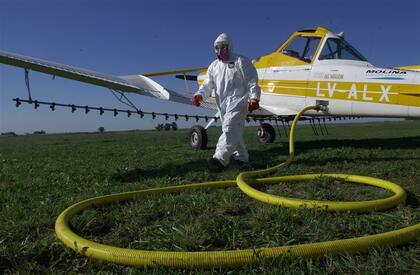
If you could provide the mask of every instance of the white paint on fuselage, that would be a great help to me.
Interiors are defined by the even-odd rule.
[[[411,107],[392,104],[386,104],[386,109],[384,104],[376,103],[344,100],[332,99],[328,99],[328,113],[324,113],[315,111],[309,111],[307,115],[325,115],[348,116],[388,117],[403,118],[416,117],[420,117],[420,107]],[[261,107],[277,115],[290,115],[295,114],[305,107],[316,105],[318,100],[323,100],[322,98],[314,97],[309,97],[289,95],[279,94],[263,93],[261,99]],[[287,113],[284,113],[286,109]]]

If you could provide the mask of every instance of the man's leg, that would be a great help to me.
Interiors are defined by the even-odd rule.
[[[223,132],[219,138],[213,158],[215,158],[219,160],[224,166],[228,165],[230,161],[230,157],[235,149],[236,149],[236,146],[234,146],[232,138],[232,132],[227,131],[229,132]]]
[[[227,125],[223,125],[222,128],[223,132],[219,139],[217,144],[215,153],[213,157],[217,159],[225,166],[229,164],[231,156],[236,152],[239,160],[247,162],[248,160],[248,154],[244,146],[243,141],[243,133],[245,121],[240,118],[236,118],[238,119],[231,120]]]
[[[233,152],[233,159],[243,162],[248,162],[249,160],[249,156],[248,152],[245,147],[244,142],[242,137],[241,140],[238,146],[236,151]]]

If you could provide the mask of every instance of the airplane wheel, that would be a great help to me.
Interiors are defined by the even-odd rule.
[[[208,140],[207,133],[205,128],[199,125],[194,125],[196,126],[191,127],[189,131],[188,137],[190,146],[194,149],[198,150],[202,150],[206,149]]]
[[[260,127],[258,128],[257,133],[258,138],[261,143],[273,143],[275,139],[275,130],[272,125],[271,125],[267,123],[262,123]]]

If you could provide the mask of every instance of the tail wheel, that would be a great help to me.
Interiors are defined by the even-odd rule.
[[[188,138],[190,146],[194,149],[199,150],[203,150],[207,148],[207,144],[208,138],[207,133],[205,128],[199,125],[194,125],[196,126],[191,127],[188,134]]]
[[[275,130],[272,125],[271,125],[267,123],[262,123],[260,127],[258,128],[257,133],[258,138],[260,142],[265,144],[268,143],[273,143],[275,139]]]

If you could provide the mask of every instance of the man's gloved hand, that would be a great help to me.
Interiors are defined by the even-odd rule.
[[[251,114],[252,112],[253,111],[259,109],[259,104],[258,100],[252,99],[248,102],[248,110]]]
[[[193,106],[194,105],[198,107],[201,105],[202,97],[201,95],[194,95],[192,99]]]

